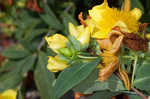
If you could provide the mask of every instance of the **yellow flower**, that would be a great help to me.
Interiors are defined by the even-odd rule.
[[[92,33],[92,37],[97,38],[107,38],[108,36],[108,34],[112,28],[116,26],[120,26],[121,30],[125,32],[131,33],[131,32],[135,33],[138,32],[139,26],[140,23],[138,21],[140,18],[142,14],[142,12],[138,9],[136,8],[130,11],[120,10],[119,10],[115,8],[110,8],[108,5],[107,0],[104,0],[104,3],[100,5],[96,6],[94,6],[90,11],[89,9],[89,14],[92,20],[94,20],[98,26],[99,31],[98,29],[97,31]]]
[[[17,4],[18,7],[25,7],[26,5],[26,1],[25,0],[23,1],[18,1]]]
[[[16,98],[17,96],[17,92],[11,89],[9,89],[7,90],[2,93],[0,93],[0,99],[18,99]]]
[[[146,36],[149,40],[150,38],[150,34],[149,32]]]
[[[80,41],[81,44],[89,44],[90,38],[90,33],[91,35],[89,28],[90,27],[84,27],[83,25],[77,26],[75,26],[71,23],[69,23],[69,33],[73,36],[79,41]]]
[[[45,39],[47,42],[49,46],[54,52],[58,53],[58,51],[57,50],[61,48],[65,48],[66,46],[67,41],[68,43],[68,39],[64,36],[60,34],[56,34],[54,35],[53,35],[49,37],[45,37]]]
[[[0,18],[2,18],[6,16],[7,15],[3,12],[0,12]]]
[[[49,71],[50,70],[52,72],[56,72],[61,71],[68,67],[70,65],[67,65],[67,62],[63,60],[61,60],[57,57],[59,56],[51,57],[53,56],[49,56],[47,67]]]

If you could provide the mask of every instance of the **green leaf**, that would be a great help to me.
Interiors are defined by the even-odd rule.
[[[100,50],[99,44],[97,43],[96,39],[91,39],[90,43],[89,48],[93,48],[92,49],[95,53],[96,55],[100,55],[101,51]]]
[[[7,49],[2,52],[2,56],[4,56],[8,58],[15,59],[23,58],[31,54],[26,50],[20,49]]]
[[[46,23],[52,27],[53,28],[58,30],[62,30],[63,28],[62,24],[60,22],[57,18],[56,16],[50,8],[50,6],[49,8],[47,4],[43,4],[43,7],[46,14],[44,15],[40,15],[40,16],[44,21]]]
[[[91,96],[90,97],[89,99],[102,99],[100,98],[105,99],[110,99],[114,96],[118,95],[120,93],[116,92],[104,91],[100,91],[95,93]]]
[[[27,42],[29,41],[22,39],[23,40],[19,40],[19,43],[25,48],[31,52],[35,52],[37,49],[42,39],[41,37],[36,37],[38,38],[33,38],[35,39],[30,42]]]
[[[16,65],[17,65],[18,61],[10,60],[5,60],[2,64],[0,68],[0,73],[3,72],[14,70]],[[13,65],[12,66],[12,64],[13,64]]]
[[[29,56],[25,59],[24,60],[24,64],[22,64],[21,68],[22,66],[21,70],[22,68],[21,72],[22,76],[23,75],[29,71],[32,70],[35,63],[35,61],[37,57],[37,55],[35,54],[31,55],[33,56]]]
[[[138,95],[135,95],[131,94],[129,95],[128,95],[130,99],[144,99]]]
[[[76,86],[75,86],[73,90],[76,92],[80,92],[84,94],[91,94],[96,91],[110,90],[111,91],[118,91],[125,90],[124,86],[122,82],[117,76],[113,75],[106,80],[107,81],[101,82],[98,80],[98,72],[100,71],[96,70],[89,76],[89,77],[84,80],[79,84]]]
[[[148,83],[149,85],[150,79],[150,74],[149,70],[150,66],[149,68],[150,65],[149,60],[150,62],[149,58],[147,61],[146,59],[138,69],[136,75],[136,77],[134,81],[134,86],[135,84],[136,88],[138,88],[142,90],[149,90],[150,88],[150,86],[146,86]]]
[[[3,91],[8,89],[12,89],[16,88],[23,79],[24,78],[20,75],[19,70],[19,69],[14,70],[16,71],[12,71],[4,74],[0,76],[0,92],[4,92]]]
[[[54,99],[53,96],[53,84],[55,79],[54,74],[48,71],[46,67],[47,61],[47,57],[45,53],[41,52],[39,52],[39,57],[36,69],[34,73],[34,76],[36,85],[41,97],[41,99]]]
[[[46,32],[48,32],[48,29],[35,29],[33,30],[25,36],[25,41],[30,42],[35,38],[40,35]]]
[[[96,67],[98,64],[100,60],[98,57],[96,60],[89,62],[76,65],[74,65],[71,67],[64,70],[58,77],[56,81],[56,83],[54,89],[54,98],[57,99],[58,99],[68,91],[75,86],[88,77]]]
[[[21,60],[15,61],[11,61],[5,66],[12,66],[12,68],[8,68],[9,72],[7,70],[6,74],[5,72],[1,74],[3,75],[0,76],[0,91],[2,91],[6,89],[16,88],[18,85],[23,79],[25,73],[32,69],[35,62],[36,56],[37,55],[32,55],[34,56],[29,56]]]
[[[68,38],[72,44],[76,51],[80,51],[81,49],[81,43],[72,36],[69,35]]]

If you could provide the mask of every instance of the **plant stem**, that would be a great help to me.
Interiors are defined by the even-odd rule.
[[[138,56],[136,54],[133,66],[133,71],[131,83],[131,87],[133,87],[133,83],[136,70],[138,58]]]
[[[44,37],[37,48],[37,49],[39,52],[45,43],[45,40]],[[49,33],[55,32],[55,30],[52,30],[48,31],[48,33],[44,36],[49,36],[51,34]]]
[[[131,89],[144,99],[148,99],[145,95],[135,88],[134,87],[132,88]]]
[[[123,56],[123,58],[135,59],[133,58],[135,57],[129,56]]]
[[[95,59],[99,57],[92,57],[86,56],[78,55],[79,58],[86,59]]]
[[[71,4],[63,11],[65,12],[69,12],[69,10],[73,7],[73,3],[69,3]]]

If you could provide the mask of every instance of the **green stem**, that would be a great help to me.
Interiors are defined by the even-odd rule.
[[[122,56],[125,58],[134,59],[134,57],[130,56]]]
[[[135,76],[137,66],[138,56],[136,54],[133,66],[133,72],[132,76],[131,85],[133,87],[134,76]]]
[[[87,56],[77,55],[79,58],[86,59],[95,59],[99,57],[91,57]]]

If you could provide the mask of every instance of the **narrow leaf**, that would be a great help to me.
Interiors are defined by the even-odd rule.
[[[50,8],[50,6],[49,8],[47,4],[43,4],[43,7],[46,14],[44,15],[40,15],[40,16],[45,22],[46,23],[52,27],[52,28],[56,29],[61,30],[63,27],[59,20],[58,20],[56,16]]]
[[[53,82],[55,78],[53,73],[49,72],[46,67],[47,61],[47,55],[46,57],[45,53],[41,52],[39,54],[39,59],[37,65],[37,67],[34,73],[34,76],[36,85],[41,97],[41,99],[54,99],[53,96]]]
[[[28,52],[28,51],[20,49],[7,49],[2,52],[2,56],[4,56],[8,58],[16,59],[23,58],[31,54]]]
[[[141,0],[131,0],[131,7],[134,8],[139,8],[139,9],[143,11],[141,12],[144,12],[144,8],[141,2]]]

